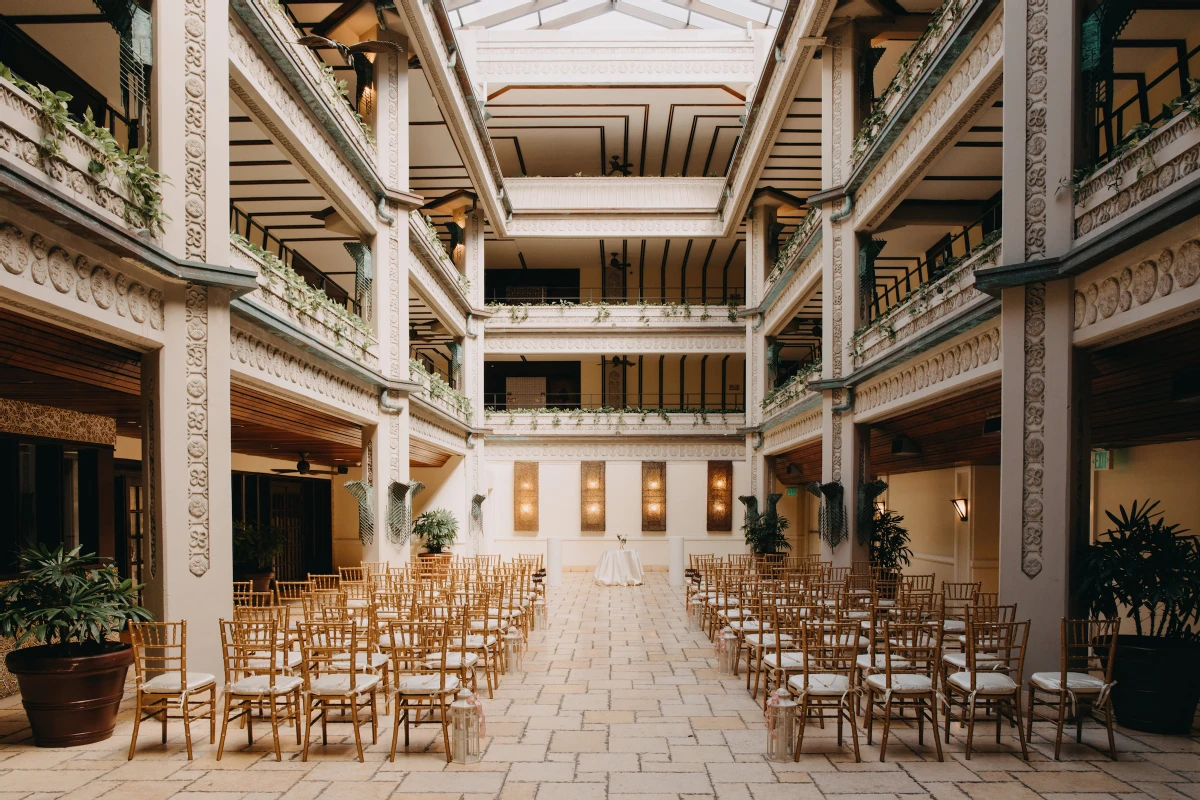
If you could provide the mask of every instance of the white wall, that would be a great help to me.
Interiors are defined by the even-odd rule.
[[[466,493],[466,460],[461,456],[453,456],[440,468],[410,467],[410,480],[417,480],[425,483],[425,489],[413,500],[413,519],[425,511],[440,508],[450,511],[459,523],[458,537],[452,549],[457,555],[470,553],[469,538],[469,511]],[[414,538],[411,549],[414,554],[424,549]]]
[[[1111,511],[1119,516],[1119,506],[1124,505],[1127,511],[1135,499],[1141,505],[1145,500],[1160,501],[1157,510],[1164,514],[1166,522],[1179,524],[1193,533],[1200,531],[1200,493],[1196,489],[1196,468],[1200,461],[1200,439],[1180,442],[1114,449],[1113,470],[1094,471],[1092,526],[1093,537],[1114,527],[1104,511]]]
[[[669,563],[668,536],[684,536],[686,553],[745,553],[741,530],[745,510],[735,497],[748,492],[748,474],[745,462],[733,461],[733,530],[729,532],[706,532],[706,508],[707,462],[703,461],[667,461],[667,532],[641,532],[641,461],[606,461],[606,532],[581,532],[580,527],[580,461],[541,461],[539,469],[539,531],[535,533],[513,532],[513,461],[488,461],[492,477],[491,490],[483,507],[488,548],[507,557],[520,553],[545,553],[545,539],[556,536],[563,539],[564,567],[594,567],[603,552],[618,546],[617,534],[628,537],[630,547],[636,547],[645,566],[665,566]]]

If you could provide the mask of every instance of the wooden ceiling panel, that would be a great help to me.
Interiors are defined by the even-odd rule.
[[[822,462],[822,443],[818,439],[775,457],[775,473],[777,481],[787,486],[797,486],[821,480]]]
[[[409,458],[411,467],[420,467],[439,468],[445,465],[452,454],[440,449],[435,446],[415,438],[409,438]]]
[[[998,464],[1000,456],[1000,434],[983,434],[983,420],[1000,415],[1000,385],[997,381],[951,398],[940,398],[936,403],[896,418],[873,424],[870,431],[871,473],[875,475],[923,471],[968,464]],[[900,434],[911,438],[921,450],[920,455],[892,455],[893,442]]]
[[[233,384],[230,391],[232,424],[231,445],[234,452],[286,459],[304,452],[310,462],[321,464],[360,464],[362,451],[362,426],[291,403],[245,386]]]

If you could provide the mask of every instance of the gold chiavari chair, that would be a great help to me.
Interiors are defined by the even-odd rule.
[[[1082,728],[1085,715],[1101,707],[1104,711],[1111,760],[1116,760],[1111,693],[1119,620],[1111,619],[1064,620],[1061,620],[1061,664],[1059,672],[1033,672],[1028,681],[1028,725],[1027,740],[1031,740],[1036,705],[1043,705],[1057,710],[1056,726],[1055,759],[1059,761],[1067,704],[1071,706],[1075,718],[1077,743],[1082,742]]]
[[[803,671],[804,665],[803,636],[804,625],[809,621],[820,623],[825,611],[819,606],[805,605],[788,600],[774,603],[771,609],[772,616],[773,646],[765,648],[760,660],[760,667],[755,679],[754,696],[757,697],[758,677],[762,677],[764,689],[764,713],[773,687],[777,688],[785,686],[790,676]]]
[[[281,664],[288,654],[278,638],[281,631],[274,619],[264,621],[252,620],[228,621],[221,619],[220,626],[225,677],[223,722],[216,760],[220,761],[223,755],[229,721],[241,718],[247,727],[248,745],[253,745],[253,711],[256,707],[262,715],[265,706],[270,718],[276,761],[282,761],[278,727],[281,720],[295,725],[298,745],[300,741],[299,713],[303,678],[285,673]],[[231,716],[235,701],[240,709]],[[283,709],[279,708],[279,700],[283,700]],[[249,611],[263,610],[251,607]]]
[[[328,591],[339,591],[340,587],[340,576],[329,574],[316,574],[308,573],[308,582],[313,592]]]
[[[394,762],[398,746],[398,736],[402,722],[405,736],[404,747],[408,748],[410,741],[410,724],[420,724],[423,713],[431,717],[435,714],[442,728],[442,737],[447,763],[451,760],[449,737],[449,706],[461,683],[459,676],[448,668],[450,631],[452,623],[447,619],[395,620],[388,623],[388,640],[393,643],[390,652],[391,659],[396,669],[395,715],[389,760]],[[460,648],[457,653],[461,658],[464,654]]]
[[[234,606],[266,607],[274,605],[275,596],[273,592],[252,592],[235,593],[233,598]]]
[[[387,575],[389,568],[389,561],[362,561],[361,565],[364,572],[364,577],[369,578],[376,575]]]
[[[343,720],[346,712],[350,712],[358,760],[364,762],[360,728],[366,722],[360,718],[360,712],[369,708],[373,744],[377,743],[377,717],[376,690],[380,683],[379,675],[346,668],[347,664],[358,664],[361,638],[355,621],[343,622],[305,622],[298,626],[303,657],[305,735],[301,760],[306,763],[311,742],[312,725],[321,722],[323,744],[328,746],[328,725],[331,711],[340,711]]]
[[[821,582],[834,584],[838,586],[844,585],[847,576],[851,573],[852,567],[837,567],[830,565],[823,565]]]
[[[347,595],[339,592],[315,591],[302,596],[304,622],[314,622],[326,618],[326,609],[348,609]]]
[[[278,667],[287,672],[298,673],[302,654],[294,648],[295,642],[294,632],[291,628],[291,609],[287,606],[278,605],[261,607],[251,606],[234,606],[234,621],[240,623],[253,623],[261,625],[274,624],[280,650]]]
[[[177,622],[130,622],[129,628],[134,657],[136,685],[134,724],[128,756],[131,761],[135,752],[140,724],[143,720],[161,715],[162,743],[167,742],[167,724],[171,709],[178,710],[183,723],[188,761],[193,757],[191,731],[191,723],[208,717],[210,724],[210,743],[215,743],[216,678],[213,674],[187,671],[187,621]]]
[[[794,595],[786,591],[773,591],[763,588],[759,595],[756,605],[750,607],[752,620],[758,622],[758,630],[744,629],[743,642],[746,648],[747,674],[746,688],[751,691],[752,698],[757,698],[763,656],[775,649],[777,633],[774,629],[774,611],[776,606],[794,599]],[[791,634],[783,633],[785,648],[791,643]]]
[[[232,590],[234,595],[242,594],[250,592],[253,590],[252,581],[232,581]]]
[[[806,723],[812,715],[822,722],[826,719],[837,719],[838,746],[843,745],[843,723],[848,723],[851,729],[855,762],[861,762],[851,680],[857,647],[849,643],[857,638],[858,624],[850,622],[832,623],[811,616],[803,619],[800,628],[802,647],[799,658],[800,668],[786,683],[789,692],[799,705],[797,740],[794,757],[798,761],[801,752]]]
[[[928,715],[939,761],[943,761],[937,716],[937,683],[939,663],[941,630],[922,621],[895,622],[886,615],[883,620],[883,669],[866,676],[862,685],[866,693],[866,725],[868,746],[872,743],[874,712],[877,705],[883,714],[883,730],[880,748],[880,762],[885,761],[893,709],[913,708],[916,713],[919,744],[924,745],[925,720]]]
[[[965,633],[966,610],[968,606],[972,605],[972,599],[980,590],[981,584],[977,582],[947,582],[943,581],[941,585],[941,605],[940,609],[943,621],[944,633],[954,636]]]
[[[1003,718],[1009,715],[1017,729],[1023,757],[1028,762],[1028,752],[1021,712],[1020,684],[1029,630],[1029,620],[1019,622],[971,622],[967,632],[966,670],[951,673],[945,684],[946,720],[946,742],[950,737],[950,725],[955,721],[954,710],[956,705],[962,710],[957,720],[967,725],[965,759],[970,761],[977,708],[981,705],[989,712],[995,711],[996,741],[1000,744]]]
[[[338,569],[340,583],[350,582],[359,583],[364,583],[367,579],[367,572],[364,566],[339,566]]]
[[[967,606],[965,610],[967,627],[973,623],[1010,623],[1016,621],[1017,603],[1003,605]],[[966,649],[967,634],[963,633],[954,637],[959,649],[955,651],[944,652],[942,658],[943,686],[951,673],[966,670],[968,663]],[[977,656],[982,660],[988,660],[988,654],[982,652]]]
[[[302,599],[303,595],[312,592],[312,585],[307,581],[275,581],[275,589],[278,603],[282,605],[302,606]]]
[[[367,581],[354,582],[342,580],[340,590],[346,594],[348,605],[352,607],[360,607],[364,608],[369,606],[372,592],[370,585]]]

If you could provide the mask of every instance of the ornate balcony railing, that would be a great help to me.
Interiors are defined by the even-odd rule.
[[[424,364],[419,359],[409,359],[410,379],[423,386],[430,403],[446,412],[461,422],[469,424],[473,416],[471,400],[467,396],[453,388],[439,375],[428,372]]]
[[[485,424],[496,435],[548,435],[571,436],[616,435],[713,435],[732,436],[745,426],[745,415],[741,410],[724,412],[711,409],[699,409],[691,411],[605,407],[589,409],[534,408],[492,409],[485,411]]]

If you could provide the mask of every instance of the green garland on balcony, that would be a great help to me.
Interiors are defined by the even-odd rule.
[[[299,310],[315,318],[319,309],[334,317],[335,321],[326,323],[337,335],[339,344],[343,343],[348,328],[353,328],[365,337],[367,345],[375,343],[371,329],[359,316],[333,300],[323,290],[312,287],[296,272],[276,255],[251,242],[236,232],[230,232],[231,239],[266,264],[270,269],[263,275],[271,286],[281,279],[284,285],[285,301]]]
[[[807,392],[807,381],[813,374],[819,374],[822,368],[822,361],[817,359],[807,365],[782,384],[774,389],[765,396],[761,404],[762,410],[768,410],[773,407],[786,405],[796,398]]]
[[[108,170],[123,181],[130,195],[131,205],[141,220],[127,219],[131,224],[140,223],[159,232],[164,231],[164,222],[170,218],[163,210],[160,187],[167,178],[150,167],[146,149],[133,148],[127,151],[120,146],[108,130],[96,124],[89,107],[82,121],[75,120],[68,111],[67,103],[74,97],[66,92],[54,92],[42,84],[34,85],[14,75],[9,67],[0,62],[0,78],[7,80],[39,105],[39,120],[46,134],[38,144],[44,158],[66,161],[60,146],[67,136],[68,125],[72,125],[100,151],[100,157],[91,159],[88,166],[88,172],[98,179]]]
[[[410,371],[410,376],[415,376],[428,382],[428,391],[431,398],[442,400],[450,405],[469,422],[472,416],[471,400],[463,394],[453,388],[437,374],[428,372],[421,361],[411,357],[409,361]]]
[[[710,415],[719,415],[722,424],[726,424],[729,412],[705,407],[691,408],[647,409],[634,407],[603,407],[591,409],[576,409],[568,411],[540,408],[517,408],[501,410],[485,410],[485,420],[491,420],[502,415],[507,418],[508,426],[516,425],[516,414],[529,415],[531,430],[538,430],[541,417],[549,415],[552,427],[561,427],[565,418],[574,422],[576,427],[582,427],[588,419],[593,426],[615,426],[619,428],[632,423],[625,419],[626,415],[638,418],[636,424],[644,425],[649,417],[656,416],[666,425],[672,425],[671,414],[692,414],[694,419],[703,425],[710,425]]]
[[[779,250],[772,267],[766,279],[766,284],[770,285],[780,276],[796,250],[806,241],[814,228],[820,223],[820,209],[811,209]]]

